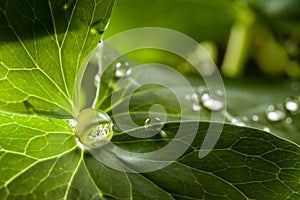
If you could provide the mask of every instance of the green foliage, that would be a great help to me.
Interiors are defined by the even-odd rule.
[[[212,152],[202,160],[198,158],[199,151],[209,123],[201,123],[196,138],[184,155],[175,162],[163,169],[147,173],[127,173],[111,169],[100,162],[88,153],[78,149],[71,129],[63,120],[40,117],[23,117],[3,114],[0,116],[1,122],[1,155],[0,164],[1,168],[0,191],[2,199],[72,199],[76,198],[85,199],[172,199],[176,198],[189,199],[212,199],[216,198],[243,199],[285,199],[289,197],[293,199],[298,199],[300,194],[299,180],[300,151],[299,147],[265,132],[248,128],[242,128],[230,125],[225,125],[222,135]],[[149,152],[160,148],[171,141],[180,123],[167,123],[163,129],[169,137],[160,138],[138,139],[124,134],[114,137],[114,143],[123,148],[132,152],[140,151],[141,146]],[[189,134],[189,127],[198,122],[183,123],[185,132]],[[143,128],[135,131],[141,132],[145,131]]]
[[[0,31],[1,35],[0,44],[0,86],[1,90],[0,105],[1,110],[8,112],[12,112],[24,114],[34,114],[45,115],[63,118],[70,118],[79,112],[79,102],[78,96],[80,88],[81,78],[87,63],[87,59],[91,52],[98,43],[108,21],[113,4],[113,0],[97,1],[60,1],[56,0],[50,1],[43,0],[39,1],[20,1],[16,0],[7,2],[1,0],[0,15]]]
[[[128,160],[122,159],[125,154],[114,155],[121,167],[130,168],[132,173],[112,169],[101,162],[91,152],[80,147],[74,132],[65,119],[76,118],[80,111],[79,92],[82,78],[89,57],[98,43],[109,19],[114,0],[42,0],[38,1],[0,0],[0,172],[0,198],[5,199],[263,199],[300,199],[300,149],[296,143],[300,144],[299,123],[287,124],[284,120],[277,123],[271,123],[264,114],[269,105],[285,104],[286,98],[299,98],[298,82],[280,81],[267,84],[263,81],[225,81],[227,98],[227,109],[224,113],[227,121],[215,146],[205,158],[199,158],[199,153],[210,151],[201,147],[210,124],[211,112],[203,107],[199,112],[201,119],[196,121],[195,113],[189,104],[180,108],[177,100],[169,89],[155,84],[143,86],[129,96],[125,93],[130,89],[130,84],[117,85],[114,63],[104,71],[94,106],[110,114],[115,121],[119,118],[131,118],[142,127],[123,132],[115,126],[116,133],[112,139],[112,143],[125,150],[135,153],[151,152],[160,149],[173,141],[180,126],[184,132],[183,137],[190,137],[193,133],[192,127],[197,126],[198,130],[192,143],[180,157],[164,168],[150,172],[140,173]],[[127,28],[141,25],[161,25],[188,33],[200,41],[206,39],[212,39],[221,43],[228,34],[236,19],[240,17],[237,4],[230,1],[202,1],[190,0],[188,5],[182,0],[177,0],[172,4],[165,1],[150,1],[147,9],[139,10],[141,17],[137,19],[134,4],[145,7],[143,3],[135,1],[128,5],[119,1],[116,8],[124,6],[129,9],[120,12],[116,9],[112,22],[111,34]],[[153,104],[159,104],[164,107],[168,117],[160,134],[147,138],[135,138],[131,134],[148,134],[143,125],[149,114],[149,110]],[[166,72],[158,68],[153,71],[146,71],[130,79],[136,85],[140,77],[145,76],[149,78],[155,76],[168,77]],[[196,90],[204,83],[190,71],[185,76]],[[186,97],[188,89],[168,78],[182,99]],[[129,99],[129,110],[112,115],[112,110],[121,106]],[[263,10],[269,8],[268,4],[260,4],[256,1],[248,1],[252,7]],[[245,127],[229,124],[233,118],[245,122]],[[286,112],[293,121],[299,121],[299,113]],[[121,96],[115,104],[111,105],[113,91]],[[176,22],[172,21],[178,13],[187,16]],[[135,63],[123,57],[117,61],[128,62],[133,69]],[[118,23],[118,15],[125,17],[128,23]],[[180,121],[183,112],[189,117],[189,121]],[[176,138],[179,145],[186,145],[184,138]],[[261,120],[253,122],[249,119],[256,114]],[[104,146],[94,152],[104,152],[110,148]],[[270,129],[272,133],[261,130],[266,126]],[[195,18],[193,12],[199,12]],[[199,29],[190,28],[197,25]],[[157,112],[157,116],[165,114]],[[199,34],[200,27],[204,30]],[[94,78],[88,80],[94,83]],[[132,160],[140,158],[133,156]],[[165,8],[160,11],[157,7]],[[159,16],[161,21],[154,17]],[[216,122],[211,124],[221,125]]]

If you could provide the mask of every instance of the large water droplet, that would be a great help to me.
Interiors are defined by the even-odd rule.
[[[297,102],[293,100],[288,100],[285,105],[285,107],[288,111],[293,112],[297,112],[299,108],[299,106],[298,102]]]
[[[115,76],[119,78],[128,76],[132,73],[131,72],[130,66],[128,62],[118,62],[116,65],[116,67]]]
[[[268,108],[266,112],[266,117],[267,115],[268,120],[275,122],[280,121],[284,119],[286,115],[283,111],[279,110],[276,110],[274,106],[273,105],[269,105],[271,106],[268,106]]]
[[[108,143],[111,139],[113,135],[113,124],[110,118],[105,112],[99,110],[91,109],[93,108],[88,108],[80,113],[77,119],[76,134],[80,142],[86,147],[93,148],[97,148],[102,146]]]
[[[210,95],[206,93],[204,94],[203,94],[201,98],[201,103],[202,101],[203,106],[210,110],[214,111],[218,111],[224,108],[224,103],[218,100],[214,99],[209,96]]]

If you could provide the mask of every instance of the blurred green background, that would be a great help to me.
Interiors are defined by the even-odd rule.
[[[299,79],[300,75],[300,69],[299,65],[300,59],[300,0],[239,0],[235,1],[229,0],[215,0],[213,1],[201,0],[120,0],[116,1],[109,28],[105,34],[106,38],[119,32],[134,28],[150,26],[169,28],[186,34],[196,40],[200,43],[204,42],[205,46],[209,51],[220,69],[224,77],[241,77],[246,75],[259,76],[263,76],[287,79]],[[165,52],[155,52],[149,51],[134,56],[140,61],[149,61],[149,54],[157,60],[169,64],[181,63],[167,58]]]

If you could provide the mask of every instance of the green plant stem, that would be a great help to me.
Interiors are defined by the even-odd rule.
[[[248,53],[247,49],[248,49],[249,40],[250,36],[249,32],[254,20],[254,16],[250,10],[248,9],[242,9],[241,13],[238,20],[235,23],[231,29],[231,30],[226,51],[223,62],[221,68],[221,70],[224,76],[231,77],[237,77],[243,74],[244,66]]]

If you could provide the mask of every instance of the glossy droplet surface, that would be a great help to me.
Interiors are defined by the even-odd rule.
[[[293,112],[297,112],[299,108],[299,106],[298,102],[297,102],[293,100],[288,100],[285,105],[285,108],[289,111]]]
[[[75,131],[77,125],[77,121],[74,119],[70,119],[69,121],[68,119],[68,124],[69,124],[73,131]]]
[[[110,118],[105,112],[99,110],[91,109],[93,108],[88,108],[80,113],[76,119],[77,123],[76,128],[76,134],[78,138],[78,139],[85,147],[92,148],[98,148],[108,143],[111,139],[113,135],[113,124]]]
[[[185,95],[185,99],[189,101],[191,100],[194,101],[198,102],[198,95],[195,93],[191,93],[193,94],[189,94]]]
[[[94,22],[91,24],[90,33],[94,34],[98,34],[102,35],[106,30],[108,28],[109,22],[110,21],[104,21],[103,19],[99,19],[101,20],[98,20]]]
[[[257,115],[253,115],[252,118],[252,120],[256,122],[259,121],[259,116]]]
[[[94,83],[96,87],[98,87],[101,79],[99,74],[96,74],[94,79]]]
[[[271,121],[275,122],[280,121],[284,119],[286,115],[285,112],[284,112],[281,110],[274,109],[276,108],[272,105],[271,105],[269,106],[268,107],[268,108],[266,112],[266,116],[269,121]]]
[[[203,106],[212,111],[218,111],[223,109],[224,107],[224,103],[218,100],[214,99],[209,96],[210,95],[206,93],[204,94],[203,94],[201,98],[201,103],[202,101]]]
[[[153,132],[157,133],[160,132],[164,125],[164,123],[160,118],[156,117],[150,117],[146,119],[144,125],[146,131],[153,133]]]
[[[116,65],[116,67],[115,76],[119,78],[125,77],[130,75],[131,73],[131,71],[130,66],[128,62],[118,62]]]
[[[265,126],[264,125],[263,130],[267,132],[271,132],[270,128],[269,128]]]
[[[201,106],[197,103],[193,103],[192,108],[192,110],[196,112],[201,110]]]
[[[293,121],[291,117],[287,117],[285,120],[286,123],[288,124],[292,124]]]
[[[237,126],[246,126],[246,124],[242,122],[240,122],[240,121],[236,119],[232,119],[231,122],[233,124]]]

